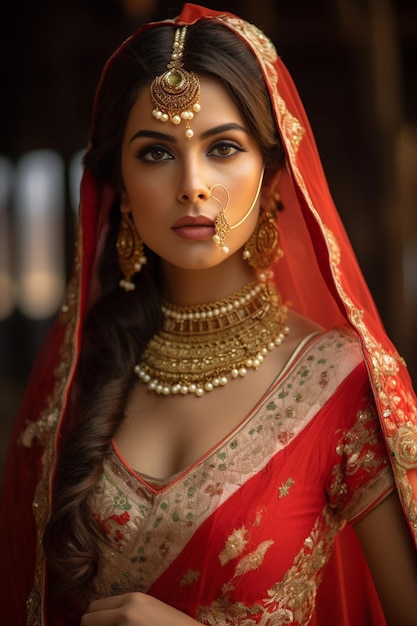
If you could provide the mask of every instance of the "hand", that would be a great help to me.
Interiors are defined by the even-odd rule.
[[[165,603],[144,593],[136,592],[122,595],[117,595],[93,601],[82,618],[80,626],[192,626],[196,626],[197,622],[187,615]]]

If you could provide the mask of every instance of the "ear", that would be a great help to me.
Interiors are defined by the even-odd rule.
[[[121,213],[129,213],[130,211],[130,204],[125,190],[120,191],[120,209]]]

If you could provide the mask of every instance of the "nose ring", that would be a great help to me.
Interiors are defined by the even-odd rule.
[[[215,216],[213,241],[225,256],[229,253],[229,248],[223,243],[230,230],[230,226],[225,213],[229,205],[230,197],[227,188],[220,184],[217,183],[208,188],[210,193],[210,197],[220,205],[220,212]],[[215,196],[212,192],[215,187],[219,187],[224,190],[226,197],[226,203],[224,206],[220,199]]]

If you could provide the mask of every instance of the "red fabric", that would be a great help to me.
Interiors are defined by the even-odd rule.
[[[417,403],[406,369],[386,335],[331,198],[310,127],[299,96],[281,60],[260,53],[260,41],[247,26],[232,16],[187,3],[174,24],[190,24],[199,19],[218,20],[238,34],[255,55],[266,81],[287,155],[287,170],[281,174],[278,185],[286,209],[279,218],[285,256],[276,269],[276,278],[283,296],[292,302],[294,309],[328,327],[347,321],[360,338],[383,429],[393,462],[393,467],[406,516],[410,519],[417,516],[417,461],[413,446],[417,440]],[[34,578],[36,531],[31,504],[42,468],[40,460],[44,452],[45,441],[50,442],[44,473],[47,480],[42,496],[49,500],[60,432],[65,426],[65,405],[76,364],[85,311],[96,295],[94,264],[100,253],[113,193],[96,182],[89,172],[85,172],[82,187],[78,258],[74,271],[75,280],[69,291],[69,318],[55,325],[40,356],[14,429],[3,485],[0,535],[2,560],[0,589],[3,621],[8,624],[23,626],[25,603]],[[43,436],[38,429],[33,445],[21,446],[22,433],[29,437],[28,424],[36,425],[55,389],[58,402]],[[292,143],[291,123],[295,117],[305,130],[298,151]],[[57,369],[67,366],[56,391]],[[342,560],[349,551],[344,549],[339,553]],[[48,516],[48,504],[44,503],[44,515]],[[156,23],[144,28],[155,28]]]

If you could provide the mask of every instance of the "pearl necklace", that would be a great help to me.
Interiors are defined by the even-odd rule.
[[[249,369],[258,369],[267,354],[282,343],[289,330],[287,324],[287,307],[283,305],[273,283],[264,275],[231,296],[214,303],[183,307],[165,303],[162,308],[164,318],[161,330],[152,337],[142,355],[141,362],[135,366],[135,372],[141,382],[147,384],[149,391],[164,395],[178,394],[182,395],[193,394],[198,397],[227,384],[229,380],[244,377]]]

